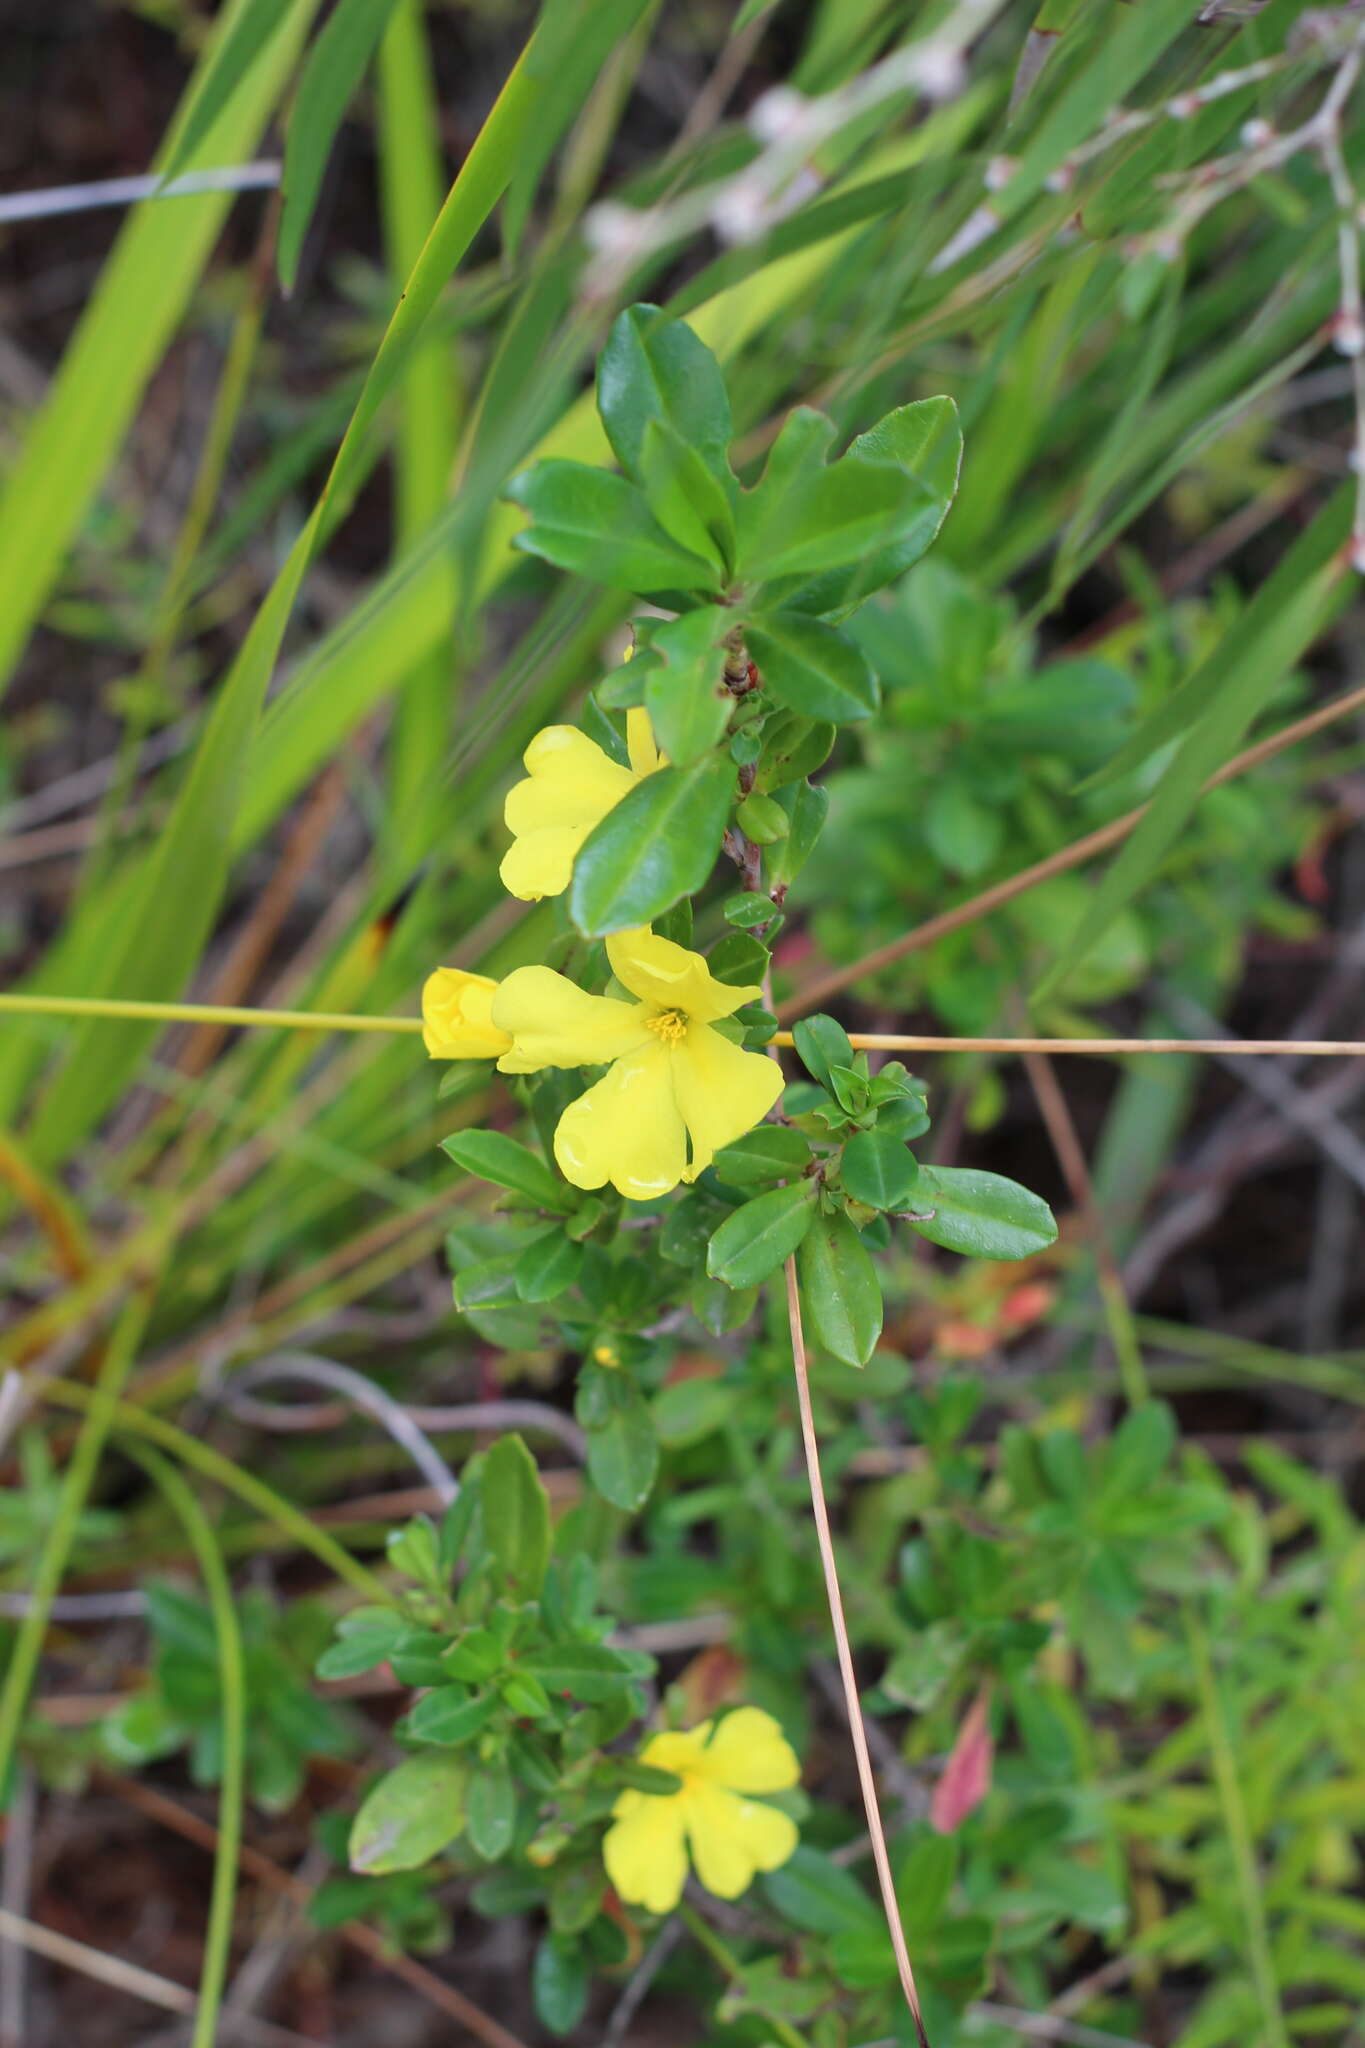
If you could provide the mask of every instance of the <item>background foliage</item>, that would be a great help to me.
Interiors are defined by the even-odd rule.
[[[559,911],[507,903],[500,804],[525,742],[619,668],[629,596],[526,554],[506,485],[536,458],[610,464],[589,384],[620,309],[646,301],[685,319],[724,365],[740,480],[751,485],[794,406],[818,406],[844,444],[899,407],[952,398],[965,440],[960,490],[935,550],[841,625],[881,690],[817,774],[829,820],[775,935],[776,999],[883,1030],[1350,1034],[1358,985],[1358,736],[1350,713],[1198,794],[1241,749],[1357,685],[1359,21],[1353,9],[1165,0],[989,5],[358,4],[86,5],[20,8],[4,95],[3,185],[279,160],[283,198],[209,193],[0,227],[8,327],[0,368],[0,664],[7,687],[0,932],[9,984],[22,991],[405,1013],[438,959],[502,974],[568,945]],[[562,1312],[507,1276],[520,1219],[438,1149],[507,1112],[485,1071],[442,1092],[411,1040],[0,1019],[3,1357],[27,1382],[6,1404],[6,1910],[179,1986],[207,2042],[222,1995],[304,2039],[449,2036],[865,2043],[904,2028],[836,1701],[779,1303],[703,1276],[666,1329],[645,1322],[641,1279],[670,1260],[620,1260]],[[1054,1203],[1063,1237],[1020,1268],[942,1258],[908,1236],[878,1256],[888,1317],[865,1371],[823,1354],[815,1392],[851,1626],[874,1728],[903,1911],[934,2041],[1347,2042],[1360,2037],[1360,1619],[1356,1072],[1275,1062],[1210,1074],[1188,1059],[1038,1065],[958,1053],[926,1061],[933,1166],[1009,1173]],[[620,1780],[595,1759],[657,1699],[685,1723],[741,1698],[776,1713],[806,1764],[798,1857],[733,1908],[647,1932],[604,1893],[590,1844]],[[413,1869],[345,1868],[349,1823],[406,1750],[429,1818],[431,1758],[538,1716],[497,1659],[456,1679],[432,1658],[473,1615],[447,1612],[457,1558],[462,1597],[581,1689],[529,1759],[478,1755]],[[150,2039],[147,2003],[44,1964],[29,1968],[22,2039]],[[515,1536],[472,1512],[499,1458],[529,1505]],[[310,1899],[266,1973],[259,1913],[293,1878]],[[532,1821],[536,1767],[572,1789],[549,1857]],[[690,1196],[670,1227],[680,1275],[717,1224]],[[1144,823],[1103,863],[1066,851],[1150,799]],[[496,1704],[453,1742],[436,1679]],[[732,878],[697,905],[699,944],[743,935],[720,914]],[[508,1598],[508,1546],[529,1543],[535,1602]],[[6,1938],[3,2024],[14,2028],[21,1948]],[[447,1518],[447,1467],[476,1483]]]

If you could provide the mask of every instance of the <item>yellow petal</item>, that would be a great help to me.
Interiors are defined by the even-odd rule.
[[[628,1792],[617,1804],[618,1817],[603,1839],[603,1857],[608,1877],[622,1901],[643,1906],[653,1913],[666,1913],[676,1906],[681,1896],[687,1872],[682,1800],[679,1795],[664,1798]]]
[[[516,969],[499,986],[492,1005],[493,1023],[510,1038],[511,1048],[499,1062],[502,1072],[535,1072],[547,1067],[567,1068],[606,1063],[625,1053],[659,1043],[649,1031],[642,1007],[588,994],[561,975],[540,965]]]
[[[738,1793],[769,1793],[789,1789],[799,1782],[801,1766],[775,1718],[758,1708],[746,1705],[723,1717],[703,1752],[699,1767],[705,1776]]]
[[[562,824],[592,823],[605,814],[632,788],[635,778],[630,769],[614,761],[586,735],[571,727],[555,726],[538,733],[523,756],[529,778],[512,786],[505,803],[505,823],[517,834]]]
[[[564,892],[570,879],[573,859],[584,837],[626,794],[637,779],[630,769],[615,762],[586,735],[569,726],[551,726],[537,734],[523,754],[528,777],[511,788],[505,803],[504,818],[516,842],[502,864],[501,876],[510,893],[527,901]]]
[[[763,1054],[746,1051],[706,1025],[693,1025],[684,1038],[671,1045],[676,1098],[691,1141],[691,1161],[684,1177],[690,1182],[711,1162],[715,1151],[730,1143],[762,1121],[782,1091],[783,1079],[777,1062]]]
[[[673,1189],[682,1177],[686,1161],[686,1133],[674,1098],[669,1051],[653,1038],[646,1047],[616,1060],[607,1075],[564,1111],[555,1132],[554,1149],[559,1168],[574,1186],[595,1190],[609,1181],[628,1200],[652,1200]]]
[[[488,977],[460,969],[438,968],[427,978],[422,991],[423,1040],[431,1058],[495,1058],[509,1049],[511,1039],[491,1022],[491,1001],[499,985]]]
[[[799,1841],[796,1826],[786,1814],[705,1781],[694,1782],[684,1796],[687,1832],[693,1862],[701,1884],[721,1898],[734,1899],[747,1889],[756,1872],[776,1869],[789,1858]]]
[[[689,1731],[664,1730],[651,1737],[640,1753],[640,1761],[657,1768],[681,1774],[696,1769],[701,1763],[704,1745],[713,1723],[709,1721]]]
[[[523,901],[534,901],[563,893],[570,883],[574,859],[591,825],[581,823],[537,830],[515,840],[500,864],[500,879],[509,894]]]
[[[648,928],[635,928],[614,933],[605,941],[609,959],[617,979],[644,1002],[661,1009],[680,1009],[691,1021],[708,1022],[727,1015],[762,994],[760,986],[731,987],[714,979],[703,956],[657,935]]]
[[[628,754],[634,775],[638,780],[666,765],[666,757],[662,755],[657,745],[647,710],[641,706],[628,709],[626,717]]]

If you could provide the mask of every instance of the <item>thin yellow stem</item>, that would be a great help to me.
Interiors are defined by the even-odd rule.
[[[795,1258],[788,1257],[785,1267],[788,1310],[799,1413],[816,1531],[847,1714],[880,1892],[900,1981],[921,2048],[929,2048],[913,1971],[905,1939],[879,1806],[846,1623],[821,1472],[817,1437],[815,1432]]]
[[[947,1035],[852,1032],[849,1036],[854,1049],[887,1051],[992,1053],[1011,1056],[1037,1053],[1103,1056],[1202,1054],[1229,1056],[1353,1057],[1365,1054],[1365,1041],[1130,1038],[959,1037]],[[0,994],[0,1014],[104,1018],[336,1032],[374,1032],[415,1035],[424,1029],[420,1018],[34,994]],[[793,1047],[794,1033],[779,1029],[768,1043],[778,1047]]]
[[[239,1026],[353,1032],[421,1033],[421,1018],[316,1012],[37,994],[0,994],[0,1013],[84,1017]]]

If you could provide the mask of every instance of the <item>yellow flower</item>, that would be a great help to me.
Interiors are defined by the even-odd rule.
[[[732,1900],[745,1891],[757,1872],[775,1870],[788,1859],[798,1844],[797,1827],[785,1813],[744,1795],[786,1790],[799,1782],[799,1763],[772,1716],[756,1708],[743,1706],[716,1724],[710,1720],[691,1730],[657,1734],[644,1746],[640,1761],[676,1774],[683,1782],[676,1793],[655,1795],[627,1788],[613,1807],[614,1823],[603,1840],[605,1870],[620,1898],[660,1914],[678,1905],[686,1878],[689,1852],[701,1884],[716,1896]]]
[[[491,1021],[491,1002],[499,984],[487,977],[458,968],[437,968],[425,981],[422,994],[423,1040],[431,1058],[496,1058],[508,1052],[512,1040]]]
[[[758,986],[731,987],[714,979],[703,957],[642,928],[615,933],[605,941],[613,972],[636,1001],[589,995],[548,967],[518,968],[502,982],[492,1003],[492,1022],[512,1039],[499,1068],[511,1074],[610,1063],[609,1072],[563,1112],[553,1146],[562,1173],[576,1187],[595,1190],[609,1181],[628,1199],[651,1200],[698,1176],[718,1150],[760,1122],[782,1091],[782,1077],[775,1060],[744,1050],[711,1027],[762,993]]]
[[[509,790],[503,815],[515,841],[501,863],[500,877],[509,894],[526,901],[560,894],[569,886],[574,859],[586,836],[639,781],[666,764],[657,747],[647,713],[642,707],[627,711],[628,767],[615,762],[587,735],[569,726],[550,726],[536,735],[522,757],[529,776]]]

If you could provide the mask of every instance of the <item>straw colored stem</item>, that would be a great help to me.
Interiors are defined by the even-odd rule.
[[[904,1052],[957,1052],[1020,1055],[1039,1053],[1102,1056],[1200,1053],[1224,1057],[1262,1056],[1347,1057],[1365,1053],[1363,1041],[1134,1038],[957,1037],[944,1034],[849,1033],[855,1049]],[[90,1017],[335,1032],[374,1032],[415,1035],[424,1029],[421,1018],[62,996],[39,994],[0,994],[0,1014]],[[780,1029],[769,1043],[789,1048],[795,1044],[793,1032]]]
[[[913,1971],[905,1940],[880,1810],[845,1618],[820,1467],[818,1443],[814,1423],[795,1258],[789,1256],[785,1266],[788,1311],[799,1413],[816,1531],[851,1736],[878,1882],[900,1981],[921,2048],[929,2048]]]

